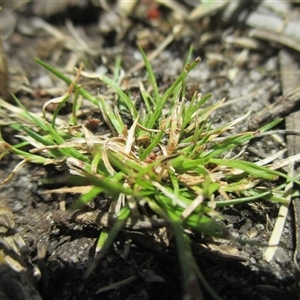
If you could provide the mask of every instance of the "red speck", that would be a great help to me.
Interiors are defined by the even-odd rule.
[[[160,16],[160,12],[158,8],[151,8],[153,9],[149,9],[147,15],[148,19],[158,19]]]

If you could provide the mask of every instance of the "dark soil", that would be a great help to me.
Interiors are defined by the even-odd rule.
[[[70,211],[60,211],[59,196],[42,193],[52,187],[42,184],[41,179],[60,175],[57,170],[27,164],[9,183],[0,187],[0,201],[10,207],[14,214],[17,227],[30,249],[32,262],[41,268],[42,278],[38,283],[38,290],[44,300],[90,299],[183,299],[179,264],[175,244],[166,247],[149,245],[140,241],[136,232],[123,231],[107,254],[98,264],[96,270],[85,280],[83,275],[93,259],[96,241],[101,228],[79,225],[69,220]],[[220,125],[241,116],[250,110],[256,112],[275,100],[281,93],[278,71],[278,46],[266,43],[263,50],[251,50],[242,65],[236,64],[236,58],[243,49],[227,45],[221,35],[246,36],[249,29],[239,23],[220,23],[218,15],[191,24],[190,31],[173,42],[151,62],[161,88],[165,90],[182,70],[189,46],[194,45],[193,58],[200,56],[203,62],[190,74],[187,91],[191,94],[198,88],[203,94],[212,93],[211,104],[225,97],[229,100],[244,97],[230,105],[222,107],[213,116],[213,124]],[[204,277],[222,299],[300,299],[299,284],[299,275],[293,261],[294,237],[294,222],[292,212],[288,217],[279,248],[273,261],[268,264],[262,257],[264,247],[245,245],[230,245],[239,251],[231,255],[213,251],[202,246],[212,241],[207,237],[192,235],[194,254]],[[53,78],[34,61],[33,57],[38,57],[63,71],[73,51],[59,44],[51,45],[51,36],[44,30],[34,28],[32,11],[28,8],[18,14],[18,24],[4,44],[7,55],[11,80],[11,89],[28,109],[39,112],[44,102],[66,92],[66,86]],[[151,29],[147,39],[147,53],[154,51],[166,36],[172,25],[162,27],[151,24],[151,20],[142,20],[138,17],[131,16],[132,25],[121,37],[112,29],[105,35],[98,29],[98,14],[104,14],[101,9],[93,10],[82,11],[78,17],[78,10],[70,11],[49,17],[47,21],[66,35],[70,35],[65,25],[66,17],[70,16],[77,29],[83,31],[89,42],[99,53],[79,55],[78,63],[84,59],[86,72],[103,65],[107,70],[108,74],[112,73],[116,56],[121,55],[123,68],[126,72],[141,60],[136,44],[136,35],[140,30]],[[266,245],[278,213],[279,205],[270,203],[251,203],[222,209],[226,225],[233,236]],[[277,152],[284,146],[269,137],[264,137],[252,145],[264,156]],[[7,155],[0,162],[0,181],[7,177],[19,161],[16,156]],[[99,92],[110,95],[105,85],[84,79],[82,84],[95,95]],[[132,73],[128,80],[129,84],[138,86],[138,80],[145,82],[145,69]],[[115,289],[96,294],[99,289],[122,281],[134,277],[132,282]],[[200,43],[200,33],[211,32],[217,37],[204,45]],[[16,139],[8,128],[2,128],[2,135],[8,142],[13,143]],[[67,208],[76,199],[76,195],[67,194],[65,198]],[[95,199],[94,206],[105,206],[108,199]],[[248,130],[245,122],[234,129],[239,132]],[[256,160],[256,154],[247,151],[249,159]],[[203,299],[212,299],[203,287]],[[106,129],[101,120],[99,131]],[[45,257],[39,257],[44,248],[46,252]],[[167,14],[169,10],[162,7],[162,13]],[[220,54],[219,58],[212,58],[211,54]],[[236,76],[230,77],[229,72],[236,72]],[[102,118],[95,111],[94,118]],[[26,35],[26,25],[31,33]]]

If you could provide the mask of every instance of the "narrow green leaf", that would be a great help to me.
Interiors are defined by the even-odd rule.
[[[153,150],[160,142],[165,133],[163,132],[165,131],[160,131],[155,137],[150,144],[143,152],[140,158],[142,162],[143,161],[149,156],[149,155]]]
[[[147,70],[147,74],[149,77],[150,83],[153,89],[155,102],[157,105],[157,103],[160,99],[159,91],[158,88],[156,79],[151,66],[142,48],[140,46],[139,49],[142,55],[145,65],[145,66]]]
[[[46,63],[36,58],[35,61],[44,68],[66,83],[66,84],[70,85],[72,82],[72,80],[64,75],[60,72]],[[86,99],[98,106],[98,99],[87,92],[84,88],[80,88],[80,94]],[[78,88],[78,84],[75,84],[74,88]]]
[[[224,165],[232,168],[241,170],[253,176],[260,178],[271,180],[275,180],[279,177],[286,177],[286,175],[280,172],[269,169],[265,167],[262,167],[250,162],[239,160],[228,159],[224,159],[210,158],[209,162],[219,165]]]
[[[84,206],[92,200],[102,192],[104,191],[104,189],[100,187],[96,186],[94,186],[90,191],[80,196],[78,200],[72,205],[72,209],[74,209],[74,210],[82,208]]]
[[[122,90],[119,85],[109,78],[105,76],[101,76],[101,80],[105,83],[107,84],[114,89],[120,98],[123,104],[128,108],[131,115],[134,119],[136,119],[138,115],[137,111],[133,102]]]

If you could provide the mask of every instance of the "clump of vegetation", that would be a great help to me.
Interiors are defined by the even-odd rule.
[[[232,150],[240,148],[255,136],[258,131],[238,134],[229,134],[236,124],[245,120],[246,115],[218,128],[214,127],[209,117],[223,102],[208,106],[203,104],[210,98],[195,92],[191,99],[186,99],[186,79],[189,72],[196,67],[200,58],[188,64],[178,78],[164,93],[160,93],[156,79],[144,53],[142,52],[149,79],[149,86],[139,85],[142,102],[138,111],[131,96],[123,91],[118,84],[120,70],[118,61],[114,77],[98,76],[100,80],[115,90],[118,99],[116,103],[111,103],[102,96],[94,97],[77,83],[81,68],[73,81],[48,65],[38,60],[38,63],[71,86],[65,94],[44,104],[41,117],[29,111],[16,99],[18,108],[2,101],[2,107],[10,121],[5,124],[19,132],[18,137],[23,141],[18,144],[11,145],[1,139],[2,156],[10,152],[19,156],[22,160],[5,182],[13,177],[24,163],[50,164],[65,166],[69,174],[65,179],[70,188],[64,188],[64,192],[82,193],[79,199],[73,203],[73,208],[79,208],[93,200],[97,195],[104,193],[111,196],[109,213],[115,216],[113,224],[103,225],[98,244],[98,259],[103,256],[121,229],[129,224],[138,225],[139,220],[147,221],[145,227],[150,231],[162,226],[167,228],[167,236],[175,238],[183,278],[185,295],[196,300],[197,296],[190,293],[200,293],[199,278],[215,299],[219,298],[205,281],[194,259],[190,244],[190,232],[195,231],[214,237],[234,240],[221,222],[222,216],[217,208],[257,200],[265,200],[286,203],[284,192],[284,184],[271,190],[265,186],[264,182],[284,178],[288,182],[294,180],[270,167],[244,161],[241,154],[232,155]],[[82,103],[81,98],[89,101],[99,109],[110,132],[103,135],[90,132],[78,118]],[[59,117],[59,112],[67,101],[72,103],[72,113],[68,121]],[[52,115],[46,114],[46,106],[51,103],[56,103],[56,108]],[[279,120],[260,128],[259,132],[264,132],[277,124]],[[120,117],[126,113],[127,123]]]

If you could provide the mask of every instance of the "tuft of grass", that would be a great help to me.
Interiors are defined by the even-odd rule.
[[[67,168],[66,184],[74,186],[72,190],[83,193],[73,204],[74,209],[81,208],[102,192],[112,197],[108,212],[117,216],[116,221],[111,225],[104,226],[99,238],[97,248],[99,260],[112,244],[118,233],[129,221],[146,218],[150,220],[163,219],[171,236],[175,238],[182,272],[185,295],[198,300],[201,294],[199,279],[214,299],[219,299],[204,278],[195,262],[191,248],[189,232],[194,231],[213,237],[235,240],[222,224],[222,214],[215,208],[261,200],[285,203],[284,190],[286,183],[272,189],[266,189],[265,182],[284,178],[287,183],[296,180],[270,167],[244,161],[241,154],[234,156],[232,151],[241,148],[257,134],[268,130],[281,121],[277,120],[263,127],[259,131],[234,134],[229,133],[236,124],[245,120],[248,114],[220,127],[214,127],[209,116],[222,105],[223,101],[213,105],[206,105],[210,95],[203,96],[195,91],[191,99],[186,99],[185,90],[187,74],[201,62],[199,58],[188,64],[173,84],[163,94],[159,90],[155,75],[145,55],[141,49],[149,80],[149,86],[145,87],[140,81],[140,93],[142,100],[140,107],[136,107],[134,101],[119,85],[119,78],[121,61],[117,59],[116,68],[112,78],[97,75],[98,79],[114,90],[117,96],[117,102],[113,104],[101,95],[95,97],[78,84],[77,80],[82,71],[80,67],[74,80],[70,79],[42,61],[36,60],[39,64],[65,82],[70,86],[66,94],[45,104],[40,116],[29,111],[15,98],[17,107],[1,101],[2,110],[7,112],[6,117],[10,120],[5,124],[18,132],[19,144],[10,145],[1,138],[0,142],[1,156],[12,152],[22,159],[20,163],[2,184],[8,181],[25,163],[50,164]],[[98,108],[110,131],[106,135],[94,134],[88,130],[78,116],[81,106],[80,96]],[[58,112],[67,101],[73,103],[72,113],[69,119],[63,119]],[[58,106],[52,114],[46,113],[46,108],[49,103],[54,103]],[[120,110],[131,118],[127,123],[122,119]],[[84,192],[79,188],[86,185]]]

